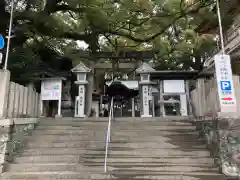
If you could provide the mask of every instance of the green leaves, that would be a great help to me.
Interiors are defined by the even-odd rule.
[[[45,46],[53,50],[58,54],[70,57],[74,63],[78,63],[82,50],[78,45],[78,41],[84,41],[89,45],[88,49],[92,51],[105,50],[111,51],[120,50],[158,50],[159,52],[156,58],[156,65],[160,65],[166,69],[181,68],[187,69],[191,68],[200,69],[202,61],[200,57],[206,52],[210,51],[215,44],[212,35],[196,33],[196,28],[206,21],[215,21],[215,16],[210,7],[213,0],[128,0],[31,0],[25,1],[21,0],[21,8],[18,6],[14,15],[14,28],[16,28],[17,36],[12,42],[17,41],[20,37],[26,40],[21,46],[15,47],[11,59],[12,67],[16,72],[20,68],[30,69],[34,67],[37,60],[42,61],[42,57],[35,53],[41,46]],[[2,20],[8,23],[8,15]],[[230,22],[231,16],[225,22]],[[54,62],[54,57],[48,61]],[[106,37],[103,42],[99,40]],[[6,29],[6,23],[3,28]],[[195,62],[192,61],[195,56]],[[40,43],[40,45],[35,44]]]

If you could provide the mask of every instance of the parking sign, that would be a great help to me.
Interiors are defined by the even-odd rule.
[[[220,102],[221,112],[236,112],[236,101],[233,84],[232,77],[232,71],[231,67],[230,56],[228,55],[217,55],[214,57],[215,63],[216,75],[217,79],[218,89],[219,100]]]
[[[230,81],[220,81],[220,86],[222,91],[231,91],[232,90],[231,83]]]

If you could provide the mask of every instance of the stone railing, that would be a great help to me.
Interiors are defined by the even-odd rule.
[[[9,95],[7,107],[7,118],[14,118],[33,117],[39,117],[40,113],[40,106],[39,108],[40,100],[40,96],[31,86],[27,87],[23,86],[13,82],[10,82],[9,89]]]
[[[195,118],[194,124],[195,122],[197,129],[201,131],[201,136],[205,138],[208,147],[211,151],[212,155],[215,159],[220,169],[225,175],[230,176],[240,176],[240,112],[240,82],[238,76],[233,76],[233,80],[235,91],[237,103],[237,109],[236,113],[221,113],[216,80],[214,77],[208,80],[203,79],[199,79],[196,84],[196,88],[191,92],[191,102]]]
[[[40,95],[34,90],[32,86],[25,87],[16,83],[10,81],[10,72],[6,70],[0,70],[0,173],[4,171],[5,164],[12,160],[13,155],[15,155],[17,151],[16,150],[20,148],[24,145],[26,140],[25,135],[29,134],[35,127],[38,121],[38,118],[40,114]]]

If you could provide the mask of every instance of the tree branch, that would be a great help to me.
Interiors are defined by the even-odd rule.
[[[144,39],[142,38],[135,37],[131,35],[128,33],[123,32],[109,29],[103,29],[103,27],[98,27],[100,30],[101,28],[104,33],[109,33],[113,35],[121,36],[132,40],[138,42],[148,42],[153,40],[165,32],[169,27],[180,19],[189,14],[194,14],[196,13],[202,8],[210,6],[210,5],[214,3],[211,1],[210,3],[204,4],[200,4],[199,6],[195,7],[196,3],[189,7],[189,9],[185,12],[181,12],[171,21],[162,29],[157,33],[151,36]]]

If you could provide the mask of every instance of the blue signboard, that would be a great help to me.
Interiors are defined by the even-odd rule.
[[[5,45],[5,43],[4,39],[2,35],[0,35],[0,49],[3,49]]]
[[[231,83],[230,81],[220,81],[221,90],[224,91],[231,91],[232,90]]]

